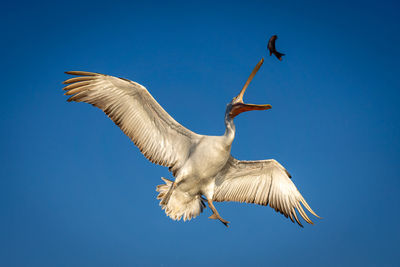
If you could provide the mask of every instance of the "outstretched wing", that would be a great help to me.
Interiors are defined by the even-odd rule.
[[[296,221],[301,227],[302,225],[297,216],[296,210],[306,222],[313,224],[303,209],[300,203],[311,213],[319,218],[307,203],[291,180],[290,175],[283,166],[273,159],[269,160],[255,161],[239,161],[231,156],[226,165],[216,177],[214,191],[213,200],[218,202],[227,201],[233,201],[260,204],[261,205],[268,205],[292,220],[292,222]]]
[[[89,103],[103,110],[121,129],[135,144],[145,156],[152,162],[164,166],[170,167],[173,172],[187,157],[191,146],[200,136],[184,127],[177,122],[163,109],[143,86],[132,81],[111,76],[95,73],[79,71],[70,71],[66,74],[76,75],[80,76],[65,80],[63,84],[69,84],[64,89],[67,95],[71,95],[68,101],[84,102]]]

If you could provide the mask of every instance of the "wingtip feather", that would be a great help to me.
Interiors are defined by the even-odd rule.
[[[312,209],[305,200],[306,199],[302,199],[301,202],[308,211],[315,216],[320,219],[322,219],[322,217],[318,216]]]
[[[83,71],[66,71],[65,74],[74,75],[90,76],[95,76],[100,74],[97,73]]]

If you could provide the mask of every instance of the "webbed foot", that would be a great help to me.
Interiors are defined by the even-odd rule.
[[[217,219],[221,221],[226,227],[229,227],[229,223],[231,222],[225,220],[221,217],[216,209],[213,204],[212,200],[207,200],[210,208],[212,209],[213,213],[209,218],[210,219]]]

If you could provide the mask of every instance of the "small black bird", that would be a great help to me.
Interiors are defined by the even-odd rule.
[[[282,56],[286,55],[285,54],[278,52],[275,47],[275,42],[278,38],[277,35],[273,35],[270,39],[268,43],[268,48],[270,52],[270,57],[273,53],[279,60],[282,60]]]

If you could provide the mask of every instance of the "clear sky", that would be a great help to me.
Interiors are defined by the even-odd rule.
[[[398,1],[272,1],[181,2],[60,1],[6,1],[0,10],[1,85],[2,91],[0,145],[0,266],[299,266],[399,266],[399,162],[400,154],[399,69],[400,25]],[[181,124],[200,134],[221,135],[224,131],[224,114],[226,105],[240,90],[252,69],[262,56],[266,61],[244,96],[248,102],[273,105],[271,110],[244,113],[235,119],[237,134],[231,152],[236,158],[251,160],[274,158],[287,168],[293,177],[293,181],[311,206],[323,219],[302,229],[268,207],[235,203],[215,203],[222,217],[232,222],[228,230],[219,222],[208,219],[210,208],[191,222],[175,222],[168,218],[158,205],[155,188],[161,181],[160,176],[172,178],[167,169],[148,162],[124,134],[99,110],[87,104],[67,103],[61,87],[67,70],[85,70],[128,78],[144,85],[165,109]],[[277,49],[286,54],[282,62],[266,54],[267,41],[272,34],[278,34]]]

